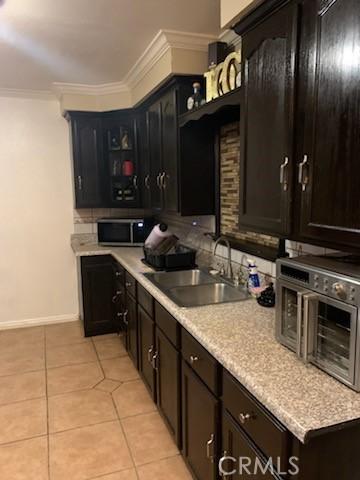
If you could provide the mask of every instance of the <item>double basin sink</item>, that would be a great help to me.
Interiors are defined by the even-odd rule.
[[[213,276],[205,271],[198,269],[193,270],[170,272],[145,273],[144,276],[148,279],[180,307],[194,307],[206,305],[241,301],[250,298],[244,287],[234,287],[217,276]]]

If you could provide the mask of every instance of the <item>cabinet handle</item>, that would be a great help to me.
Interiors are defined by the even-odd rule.
[[[286,156],[283,163],[281,164],[280,169],[280,183],[283,187],[283,190],[286,191],[288,190],[288,180],[287,169],[289,162],[289,157]]]
[[[154,347],[152,344],[148,350],[148,356],[147,354],[148,361],[151,365],[152,363],[152,355],[154,348]]]
[[[157,178],[156,182],[159,189],[161,190],[162,186],[161,188],[161,173],[159,173],[157,177]]]
[[[133,185],[135,189],[138,189],[137,176],[138,175],[134,175],[133,180]]]
[[[212,450],[212,449],[214,442],[214,438],[215,440],[214,434],[211,434],[210,439],[207,441],[206,446],[206,451],[207,457],[211,462],[212,464],[214,461],[214,456]]]
[[[118,271],[117,270],[115,274],[117,276],[115,277],[120,277],[124,274],[122,272]]]
[[[128,319],[127,321],[128,310],[126,310],[123,314],[123,321],[126,326],[128,326]]]
[[[78,190],[82,190],[83,184],[82,177],[80,174],[77,178],[78,182]]]
[[[240,413],[238,416],[240,423],[244,425],[246,423],[253,418],[254,418],[253,415],[248,413],[244,414],[245,413]]]
[[[152,358],[152,363],[151,361],[154,370],[157,371],[158,371],[158,363],[157,365],[159,354],[158,356],[158,352],[155,352],[155,353]]]
[[[308,161],[308,155],[305,154],[303,158],[303,161],[299,164],[298,183],[301,184],[302,188],[302,191],[305,191],[308,183],[308,177],[305,173],[305,168],[303,168],[307,165]]]
[[[197,362],[199,361],[199,357],[192,355],[190,355],[190,364],[192,365]]]
[[[115,303],[116,303],[118,298],[122,295],[122,293],[119,289],[114,296],[112,298],[112,302]]]
[[[166,180],[165,182],[166,177],[166,173],[164,171],[161,176],[161,187],[164,189],[166,189]]]
[[[132,287],[132,283],[130,282],[126,282],[125,285],[127,288],[131,288]]]
[[[144,181],[145,187],[148,189],[150,189],[150,175],[146,175]]]

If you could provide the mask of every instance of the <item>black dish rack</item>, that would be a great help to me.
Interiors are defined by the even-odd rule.
[[[196,250],[193,249],[180,244],[173,248],[176,250],[172,253],[163,255],[159,255],[153,254],[151,250],[144,248],[144,256],[143,263],[152,268],[158,271],[174,271],[179,270],[192,269],[196,267]]]

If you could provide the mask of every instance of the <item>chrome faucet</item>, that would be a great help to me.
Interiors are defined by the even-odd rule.
[[[228,259],[226,273],[227,279],[228,277],[231,281],[233,278],[233,274],[231,260],[231,247],[229,242],[226,238],[221,236],[216,241],[213,250],[213,254],[215,257],[217,247],[221,242],[225,244],[227,246],[228,252]]]

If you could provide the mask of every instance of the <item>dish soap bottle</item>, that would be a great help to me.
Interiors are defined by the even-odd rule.
[[[251,259],[247,259],[248,265],[248,274],[249,272],[248,279],[248,290],[258,288],[260,287],[260,280],[256,265],[254,260]]]

